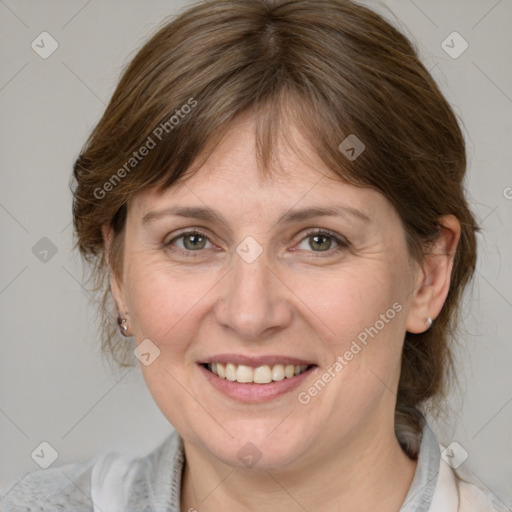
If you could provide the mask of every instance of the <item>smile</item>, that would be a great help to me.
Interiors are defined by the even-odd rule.
[[[285,396],[303,384],[306,379],[312,378],[319,370],[319,366],[311,359],[304,359],[283,354],[270,354],[260,355],[250,354],[224,353],[207,356],[202,360],[196,362],[198,368],[208,384],[218,392],[237,402],[252,404],[267,402]]]
[[[278,382],[287,378],[289,379],[299,375],[309,369],[313,365],[298,365],[284,364],[264,365],[253,368],[253,367],[241,364],[216,362],[218,363],[204,363],[204,367],[214,374],[221,378],[229,381],[248,384],[252,383],[259,384],[268,384],[272,382]]]

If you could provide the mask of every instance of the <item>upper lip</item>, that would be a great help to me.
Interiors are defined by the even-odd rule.
[[[271,366],[276,364],[295,365],[314,365],[315,363],[303,359],[281,355],[256,356],[247,356],[239,354],[217,354],[200,361],[200,364],[215,363],[232,363],[240,365],[243,365],[255,368],[261,366],[267,365]]]

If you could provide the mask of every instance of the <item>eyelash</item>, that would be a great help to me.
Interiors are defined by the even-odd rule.
[[[323,229],[312,229],[306,233],[304,237],[299,241],[301,242],[306,239],[315,235],[319,235],[328,237],[334,240],[339,246],[324,252],[329,256],[349,247],[349,242],[346,240],[339,237],[330,231]],[[193,230],[184,232],[179,235],[168,242],[163,244],[165,248],[169,248],[173,251],[186,257],[199,257],[202,250],[193,251],[191,250],[185,250],[178,247],[172,246],[175,241],[189,235],[197,235],[202,237],[211,242],[206,234],[197,230]],[[319,255],[310,257],[326,257],[321,255],[322,251],[309,251]],[[192,254],[197,253],[199,254]]]

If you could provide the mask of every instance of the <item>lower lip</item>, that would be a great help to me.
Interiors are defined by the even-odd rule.
[[[200,364],[197,366],[214,388],[233,399],[245,403],[258,403],[271,400],[295,389],[316,369],[315,365],[304,372],[296,376],[278,381],[273,381],[267,384],[247,383],[240,383],[222,378],[210,371]]]

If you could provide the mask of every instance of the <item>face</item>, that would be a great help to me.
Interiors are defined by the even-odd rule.
[[[141,367],[145,381],[160,410],[188,443],[232,466],[242,466],[244,455],[256,456],[260,468],[310,467],[341,448],[360,449],[386,425],[392,426],[403,340],[413,305],[413,294],[419,271],[408,255],[403,227],[392,205],[378,192],[345,184],[318,161],[305,161],[281,145],[279,172],[266,181],[260,176],[255,157],[253,122],[249,117],[240,121],[196,174],[162,192],[152,188],[140,193],[129,202],[124,245],[123,276],[114,289],[116,300],[128,314],[136,343],[151,355]],[[177,215],[168,209],[209,209],[217,216],[212,218]],[[337,208],[338,213],[289,216],[299,210]],[[223,378],[210,370],[228,374]]]

